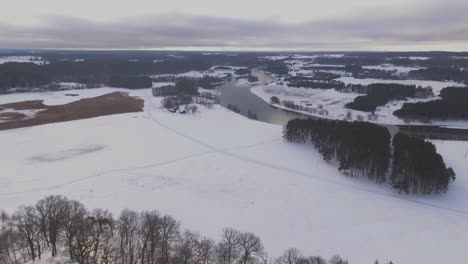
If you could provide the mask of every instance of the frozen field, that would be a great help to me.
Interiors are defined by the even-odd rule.
[[[184,226],[218,239],[222,227],[228,226],[255,233],[260,236],[272,256],[280,255],[287,247],[296,247],[308,255],[330,256],[337,253],[355,263],[373,263],[375,258],[400,264],[429,263],[463,263],[467,258],[468,202],[468,143],[454,142],[435,142],[447,162],[457,173],[457,181],[451,186],[448,194],[429,198],[398,196],[393,190],[345,178],[334,167],[323,162],[321,156],[309,146],[284,143],[281,137],[282,127],[249,120],[218,106],[194,115],[171,114],[160,109],[160,98],[151,97],[151,90],[129,91],[145,99],[145,112],[126,114],[5,131],[0,132],[0,207],[10,211],[22,204],[30,204],[48,194],[63,194],[83,202],[89,207],[107,208],[116,213],[124,208],[141,209],[157,209],[181,220]],[[40,99],[57,104],[103,94],[118,89],[105,88],[73,91],[79,97],[65,97],[64,93],[26,94],[0,96],[0,102]]]

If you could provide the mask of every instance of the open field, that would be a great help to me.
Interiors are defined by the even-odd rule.
[[[468,164],[465,154],[468,149],[468,143],[441,141],[435,142],[440,152],[457,173],[457,181],[451,185],[448,194],[430,197],[397,195],[393,189],[343,177],[333,165],[325,163],[312,146],[285,143],[282,139],[282,127],[253,121],[217,106],[210,110],[203,108],[195,115],[173,114],[160,109],[160,98],[153,98],[149,89],[128,92],[145,100],[144,111],[10,130],[0,131],[0,207],[10,211],[22,204],[30,204],[48,194],[62,194],[81,201],[88,207],[107,208],[116,213],[125,208],[140,210],[156,209],[182,220],[183,226],[215,238],[219,237],[222,228],[228,226],[260,235],[270,255],[279,255],[287,247],[298,247],[304,254],[328,256],[338,253],[353,263],[373,263],[375,258],[400,264],[429,263],[457,263],[468,258],[466,247],[468,238],[462,230],[468,230]],[[112,88],[67,92],[80,93],[78,97],[60,97],[67,101],[108,93]],[[60,96],[50,94],[50,98],[59,103]],[[29,101],[42,96],[38,94],[27,96]]]

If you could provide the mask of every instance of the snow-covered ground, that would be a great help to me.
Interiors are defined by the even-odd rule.
[[[166,74],[154,75],[151,77],[164,77],[173,76],[178,77],[197,78],[201,78],[205,76],[222,78],[226,77],[229,75],[237,76],[235,74],[235,70],[240,68],[242,67],[235,67],[221,66],[223,67],[230,68],[228,69],[219,69],[220,66],[213,66],[215,67],[211,67],[209,70],[203,71],[191,71],[183,73],[177,74]]]
[[[464,231],[468,229],[468,160],[465,156],[468,149],[468,142],[436,142],[438,149],[457,173],[457,181],[451,185],[448,194],[429,198],[400,196],[388,188],[346,178],[338,173],[336,168],[323,162],[321,157],[311,146],[286,143],[281,139],[282,127],[250,120],[218,106],[194,115],[173,114],[160,109],[160,98],[151,97],[151,89],[127,91],[146,100],[144,112],[118,115],[4,131],[0,132],[0,207],[12,211],[22,204],[30,204],[48,194],[62,194],[81,201],[89,207],[108,208],[116,214],[125,207],[137,210],[156,209],[180,219],[184,226],[215,238],[219,237],[222,228],[228,226],[255,233],[261,237],[271,256],[280,255],[287,247],[297,247],[306,254],[328,256],[338,253],[353,263],[373,263],[375,258],[400,264],[430,263],[463,263],[468,257],[466,249],[468,237]],[[41,99],[48,104],[64,103],[121,89],[102,88],[98,89],[73,91],[78,97],[63,96],[71,91],[42,94],[17,94],[0,96],[0,102]]]
[[[175,85],[175,82],[153,82],[152,84],[152,88],[157,88],[165,86]]]
[[[345,93],[339,92],[333,89],[314,89],[289,87],[286,85],[280,85],[276,83],[272,83],[267,85],[259,85],[251,88],[251,92],[273,106],[279,108],[300,113],[329,119],[354,121],[355,120],[365,121],[382,124],[390,124],[401,125],[405,124],[420,125],[433,125],[462,128],[468,128],[468,122],[457,120],[439,120],[426,123],[413,121],[409,122],[401,119],[393,115],[393,112],[401,108],[404,103],[419,102],[434,100],[439,98],[433,97],[425,99],[417,99],[411,98],[405,101],[392,101],[385,105],[377,108],[374,116],[370,116],[368,112],[359,111],[346,108],[345,105],[353,101],[356,97],[362,95],[355,93]],[[271,104],[271,96],[276,96],[282,101],[291,101],[300,106],[309,108],[309,111],[299,111],[288,108],[283,105]],[[442,89],[444,84],[448,85],[450,84],[438,82],[431,82],[437,89]],[[352,78],[350,80],[362,80]],[[370,79],[363,79],[367,81]]]
[[[422,67],[412,67],[398,66],[390,64],[383,64],[381,65],[363,66],[362,68],[366,69],[370,69],[388,71],[396,71],[396,73],[401,74],[405,74],[411,71],[415,70],[426,69]]]
[[[42,57],[26,56],[7,56],[5,57],[0,57],[0,64],[8,63],[8,62],[27,63],[33,63],[38,65],[42,65],[50,63],[48,61],[44,61]]]
[[[420,60],[429,60],[430,58],[431,57],[417,56],[411,56],[409,57],[399,57],[397,58],[402,59],[417,60],[415,61]]]

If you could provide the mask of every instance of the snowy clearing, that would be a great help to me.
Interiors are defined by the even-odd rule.
[[[426,123],[414,121],[408,122],[393,115],[393,112],[401,108],[404,103],[411,103],[429,101],[439,99],[436,97],[421,99],[416,99],[412,98],[405,101],[392,101],[385,105],[377,108],[375,112],[376,116],[370,116],[368,112],[359,111],[346,108],[346,104],[352,102],[356,97],[362,95],[355,93],[345,93],[339,92],[333,89],[319,89],[299,88],[289,87],[285,85],[280,85],[273,83],[272,84],[255,86],[251,88],[251,92],[262,99],[267,103],[275,107],[299,113],[328,119],[353,121],[358,120],[381,124],[406,125],[433,125],[468,129],[468,122],[457,120],[435,120],[429,123]],[[303,111],[287,108],[285,105],[271,104],[271,96],[277,96],[282,103],[284,100],[293,102],[297,105],[309,108],[310,111]]]
[[[48,61],[44,61],[42,57],[26,56],[9,56],[5,57],[0,57],[0,64],[9,63],[9,62],[24,63],[33,63],[39,65],[44,65],[49,63]]]
[[[398,66],[390,64],[381,64],[383,65],[369,66],[364,66],[361,68],[366,69],[380,70],[387,71],[395,71],[400,74],[405,74],[411,71],[415,70],[426,69],[423,67],[410,67]]]
[[[457,181],[451,185],[448,194],[434,197],[409,197],[397,195],[393,190],[365,182],[349,179],[339,174],[336,168],[323,162],[321,157],[311,146],[285,143],[282,139],[282,127],[250,120],[218,106],[194,115],[173,114],[159,108],[161,99],[152,97],[150,89],[126,91],[145,99],[145,111],[6,131],[0,132],[0,207],[10,211],[22,204],[31,204],[48,194],[62,194],[81,201],[87,206],[107,208],[117,213],[124,208],[131,208],[135,210],[156,209],[182,220],[183,226],[218,239],[222,228],[228,226],[260,235],[271,256],[280,255],[286,247],[297,247],[306,254],[328,256],[338,253],[353,263],[372,263],[375,258],[400,264],[429,263],[460,263],[468,258],[466,248],[468,237],[462,230],[468,230],[468,163],[464,153],[468,150],[468,142],[436,142],[438,149],[457,173]],[[104,88],[76,91],[80,97],[66,97],[63,92],[43,94],[21,94],[0,96],[1,101],[44,99],[46,103],[75,100],[121,89]]]

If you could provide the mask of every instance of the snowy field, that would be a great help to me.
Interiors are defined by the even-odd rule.
[[[381,65],[364,66],[361,68],[366,69],[377,70],[390,71],[394,71],[399,74],[406,74],[410,72],[410,71],[424,69],[426,68],[422,67],[412,67],[398,66],[390,64],[383,64]]]
[[[285,143],[282,139],[282,127],[250,120],[218,106],[193,115],[173,114],[160,109],[160,98],[153,98],[149,89],[128,92],[145,99],[145,112],[125,114],[5,131],[0,131],[0,207],[10,211],[23,204],[31,204],[48,194],[62,194],[81,201],[88,207],[108,208],[116,214],[125,207],[137,210],[157,209],[182,221],[184,227],[218,238],[222,228],[228,226],[255,233],[261,237],[271,256],[279,256],[287,247],[296,247],[308,255],[320,255],[329,257],[337,253],[355,263],[373,263],[375,258],[400,264],[429,263],[463,263],[468,257],[466,247],[468,240],[468,175],[467,142],[436,142],[439,150],[457,173],[457,181],[451,186],[448,194],[429,198],[400,196],[388,188],[346,178],[338,173],[336,168],[323,162],[321,156],[310,146]],[[19,94],[0,96],[0,103],[42,98],[46,104],[60,104],[117,90],[110,88],[72,91],[79,97],[65,97],[71,91],[42,94]]]
[[[238,67],[224,66],[222,66],[230,69],[218,69],[216,68],[220,66],[214,66],[209,69],[210,70],[202,71],[191,71],[183,73],[177,74],[165,74],[153,75],[152,77],[176,77],[197,78],[201,78],[205,76],[214,77],[224,78],[230,75],[235,76],[237,76],[234,71],[243,67]]]

